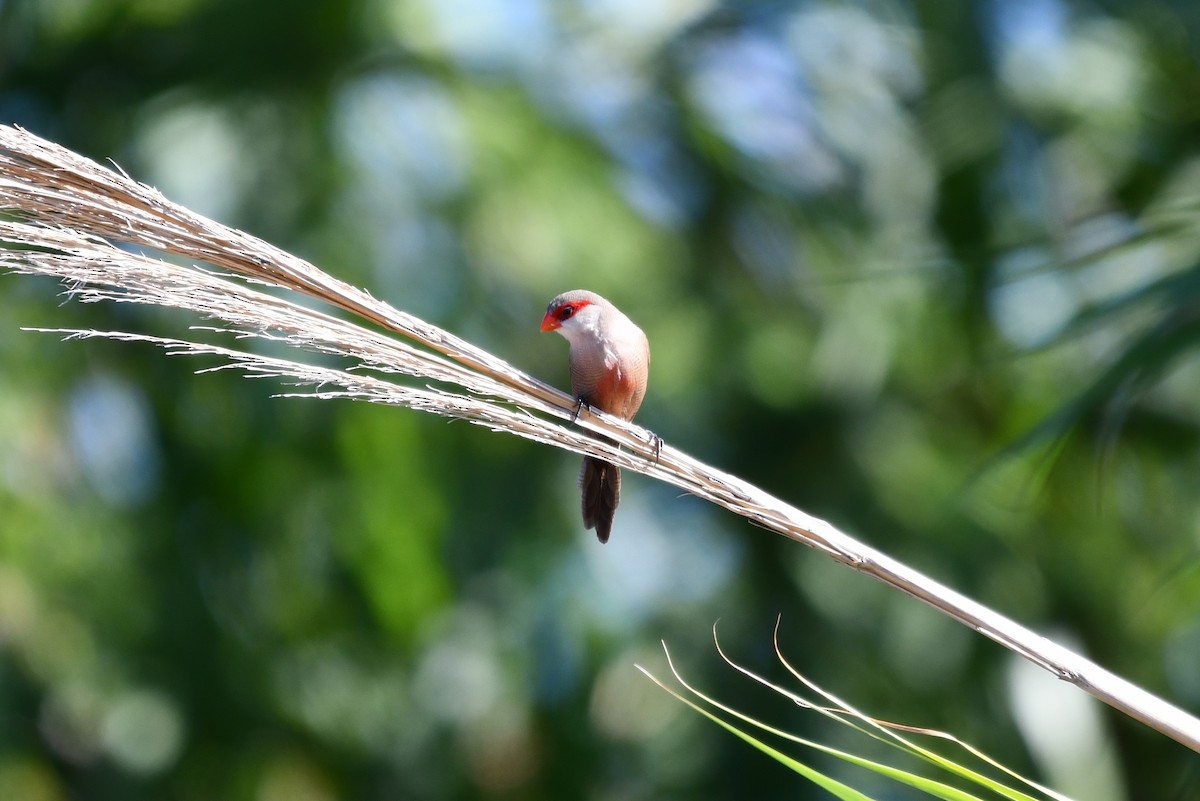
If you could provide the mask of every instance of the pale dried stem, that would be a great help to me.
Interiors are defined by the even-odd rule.
[[[0,212],[9,212],[14,221],[0,221],[0,267],[21,273],[51,275],[63,281],[83,301],[113,300],[183,308],[223,323],[220,329],[244,337],[266,338],[348,361],[344,367],[320,367],[202,343],[109,332],[74,332],[78,335],[153,341],[179,353],[209,353],[251,376],[280,378],[315,388],[315,397],[346,397],[399,405],[456,418],[570,450],[602,456],[621,466],[663,480],[828,555],[930,605],[1122,711],[1194,749],[1200,751],[1200,720],[1058,645],[737,478],[717,470],[666,444],[656,453],[653,436],[638,426],[584,408],[573,426],[574,399],[449,333],[397,309],[254,237],[205,218],[171,202],[155,190],[17,128],[0,126]],[[352,313],[409,340],[405,342],[255,288],[236,278],[294,291]],[[170,264],[115,245],[139,247],[224,268],[224,273]],[[405,386],[380,376],[399,374],[453,388]],[[580,428],[604,434],[615,446],[597,439]]]

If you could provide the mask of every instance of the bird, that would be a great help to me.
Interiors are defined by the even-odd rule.
[[[572,290],[559,295],[550,302],[541,324],[541,332],[556,331],[569,341],[569,366],[572,392],[580,407],[585,404],[628,421],[636,414],[646,393],[650,360],[649,342],[643,331],[609,301],[597,294],[586,290]],[[601,544],[608,541],[620,495],[621,475],[617,466],[596,457],[584,456],[579,480],[583,521],[586,529],[594,529]]]

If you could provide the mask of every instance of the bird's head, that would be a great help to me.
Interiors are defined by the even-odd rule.
[[[550,302],[541,324],[541,332],[557,331],[570,340],[572,334],[588,329],[595,328],[601,309],[602,300],[596,294],[582,290],[575,290],[559,295]]]

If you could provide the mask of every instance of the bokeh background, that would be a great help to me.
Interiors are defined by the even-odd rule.
[[[1200,710],[1200,364],[1195,355],[1200,306],[1200,6],[1190,0],[791,1],[625,0],[0,0],[0,118],[124,169],[193,209],[262,237],[563,387],[567,344],[537,331],[548,298],[580,285],[604,293],[647,330],[655,359],[640,422],[694,455],[750,480],[1189,709]],[[827,796],[657,690],[633,665],[665,675],[662,639],[689,678],[723,700],[799,734],[874,753],[735,674],[713,652],[711,625],[739,662],[786,682],[770,646],[777,614],[788,660],[819,682],[879,717],[950,730],[1081,800],[1184,799],[1200,796],[1198,757],[892,590],[663,485],[629,475],[611,544],[601,548],[577,521],[576,457],[462,424],[364,404],[272,399],[273,388],[139,345],[62,341],[21,327],[88,327],[180,335],[198,321],[169,311],[65,304],[54,283],[7,275],[0,293],[0,799],[76,799],[728,799]],[[913,797],[792,746],[787,749],[883,798]]]

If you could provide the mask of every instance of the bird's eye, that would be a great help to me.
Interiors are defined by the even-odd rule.
[[[574,312],[574,308],[570,306],[565,306],[559,311],[558,318],[560,320],[565,320],[571,317]]]

